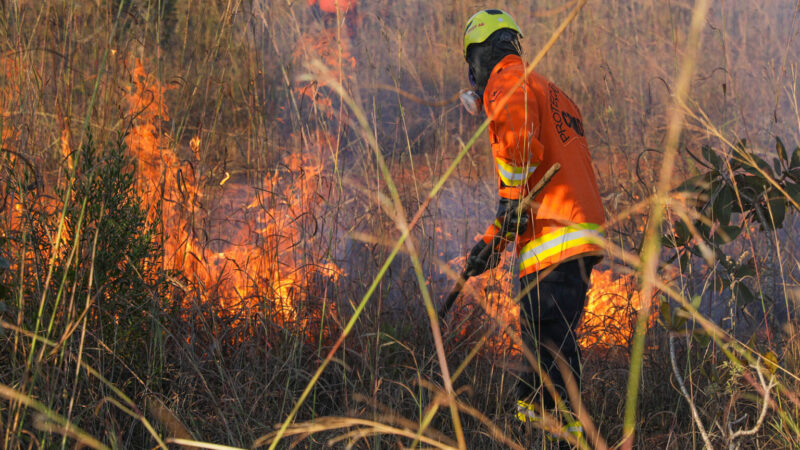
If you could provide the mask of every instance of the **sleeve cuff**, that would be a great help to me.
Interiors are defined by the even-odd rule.
[[[494,222],[488,227],[483,236],[482,239],[487,245],[491,243],[493,239],[500,231],[502,225],[496,217]],[[509,243],[515,239],[515,233],[507,233],[504,239],[502,239],[496,249],[498,251],[503,251]]]
[[[499,232],[500,228],[498,224],[498,220],[495,218],[495,222],[490,225],[486,230],[483,235],[482,239],[486,244],[490,244],[495,235]]]

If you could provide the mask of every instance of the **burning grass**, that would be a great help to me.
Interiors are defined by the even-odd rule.
[[[175,447],[194,440],[245,446],[269,442],[285,424],[282,446],[416,446],[484,448],[528,447],[545,442],[540,432],[519,427],[512,418],[515,375],[527,361],[518,341],[514,270],[497,270],[473,280],[441,333],[428,310],[453,283],[445,267],[458,273],[468,249],[493,212],[495,189],[487,142],[464,145],[481,123],[453,106],[434,106],[466,85],[458,39],[471,5],[377,1],[359,5],[355,37],[311,15],[304,2],[212,2],[199,9],[192,1],[172,0],[160,3],[114,2],[94,8],[77,3],[19,2],[0,7],[3,42],[0,63],[0,447]],[[715,6],[703,23],[705,57],[697,59],[690,89],[678,89],[674,72],[681,69],[693,7],[632,0],[587,5],[537,68],[564,87],[583,109],[610,224],[605,262],[595,270],[579,337],[586,363],[582,392],[587,415],[610,444],[686,448],[699,445],[792,448],[800,434],[797,321],[796,206],[800,152],[773,137],[800,142],[794,61],[800,56],[794,38],[796,8],[743,2]],[[525,27],[528,60],[569,12],[561,2],[528,3],[513,1],[505,5]],[[656,189],[666,154],[678,156],[668,189]],[[686,95],[685,122],[667,114],[678,93]],[[655,204],[665,212],[665,224],[646,236]],[[665,130],[686,123],[680,140],[666,144]],[[642,261],[643,248],[656,243],[661,250]],[[640,382],[630,383],[630,367],[641,367]],[[669,190],[691,176],[694,181],[677,193]],[[653,289],[640,291],[643,278]]]
[[[326,175],[326,163],[318,145],[316,153],[285,152],[273,173],[267,174],[255,187],[231,180],[230,172],[212,188],[221,190],[226,203],[210,211],[203,203],[208,180],[202,180],[194,168],[200,166],[200,140],[196,135],[188,142],[194,159],[181,162],[163,129],[164,122],[169,121],[169,109],[164,100],[166,88],[144,69],[142,62],[136,59],[131,75],[133,82],[126,96],[132,125],[125,141],[138,166],[138,194],[147,208],[150,221],[160,223],[163,235],[163,261],[167,270],[176,271],[188,284],[183,288],[192,293],[184,298],[184,308],[191,302],[214,302],[217,313],[237,317],[247,316],[264,300],[272,321],[304,330],[307,319],[298,317],[297,306],[308,302],[307,293],[312,282],[335,282],[342,273],[340,268],[315,249],[323,245],[316,218],[324,216],[325,188],[322,177]],[[210,224],[218,238],[201,237],[197,224]],[[305,312],[313,315],[310,307]]]
[[[611,269],[605,270],[593,270],[591,280],[591,286],[587,294],[587,302],[582,322],[579,329],[581,347],[596,350],[616,346],[627,348],[632,340],[636,313],[643,307],[635,281],[634,276],[617,276]],[[650,325],[655,323],[655,315]]]

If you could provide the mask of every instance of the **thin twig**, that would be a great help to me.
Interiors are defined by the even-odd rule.
[[[713,449],[707,432],[698,413],[694,403],[685,386],[685,383],[678,368],[675,355],[674,335],[670,334],[668,338],[670,358],[674,375],[679,386],[681,393],[689,405],[692,413],[692,417],[698,428],[707,449]]]
[[[741,437],[754,435],[759,431],[763,424],[769,407],[770,401],[771,391],[775,384],[775,378],[771,376],[769,383],[765,382],[764,376],[759,363],[757,362],[755,367],[760,383],[764,390],[764,397],[761,410],[757,422],[752,428],[745,430],[739,430],[734,433],[730,424],[728,424],[728,431],[731,433],[728,438],[728,445],[731,450],[739,447],[735,444],[735,440]]]

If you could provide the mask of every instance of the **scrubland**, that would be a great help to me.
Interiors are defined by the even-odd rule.
[[[800,448],[800,269],[797,233],[800,202],[799,5],[784,1],[563,1],[440,2],[375,0],[359,4],[354,36],[342,22],[316,20],[303,0],[117,0],[106,2],[6,0],[0,8],[0,448],[167,448],[290,447],[549,448],[542,430],[518,425],[513,416],[515,375],[530,361],[517,343],[514,256],[507,253],[503,268],[474,280],[444,323],[434,314],[464,263],[464,257],[494,213],[496,184],[483,118],[467,115],[454,96],[468,85],[461,41],[464,22],[474,11],[491,6],[508,10],[524,30],[524,59],[531,63],[563,24],[567,25],[534,69],[557,83],[580,107],[607,215],[607,255],[595,271],[580,339],[584,361],[580,416],[588,435],[579,448]]]

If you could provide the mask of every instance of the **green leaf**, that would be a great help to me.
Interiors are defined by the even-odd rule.
[[[674,227],[675,231],[675,242],[677,246],[682,246],[686,244],[691,238],[691,234],[687,226],[684,222],[680,221],[675,223]]]
[[[764,360],[766,368],[768,369],[770,373],[774,375],[778,371],[779,365],[778,356],[770,349],[764,356]]]
[[[732,170],[737,170],[749,165],[746,158],[748,154],[747,148],[747,144],[746,140],[741,140],[736,144],[732,153],[730,162]]]
[[[800,203],[800,184],[790,183],[784,184],[784,188],[789,195],[795,202]]]
[[[672,313],[669,301],[662,299],[660,303],[660,311],[664,321],[666,328],[672,330]]]
[[[782,195],[772,199],[768,203],[772,216],[765,218],[770,222],[769,227],[774,230],[782,228],[786,213],[786,202]]]
[[[776,137],[776,150],[781,161],[786,162],[788,162],[787,152],[783,143],[779,137]]]
[[[720,260],[721,265],[727,270],[720,270],[716,272],[715,281],[718,288],[717,292],[722,292],[725,286],[732,286],[732,280],[731,275],[729,272],[730,268],[730,264],[723,263],[723,260]]]
[[[743,306],[747,305],[758,299],[755,296],[752,292],[747,286],[742,283],[737,283],[735,288],[736,296],[736,301],[738,305]]]
[[[731,242],[737,238],[743,229],[741,226],[726,226],[722,225],[715,231],[715,242],[718,244],[723,244]],[[717,236],[720,239],[717,242]]]
[[[711,341],[710,337],[705,331],[701,329],[693,330],[692,336],[698,344],[702,347],[708,347]]]
[[[677,192],[699,192],[708,189],[712,182],[715,173],[718,174],[717,170],[706,173],[689,178],[679,185],[675,190]]]
[[[742,279],[748,277],[754,277],[756,274],[754,258],[750,258],[748,261],[735,267],[731,271],[736,279]]]
[[[679,262],[681,271],[684,271],[688,269],[691,259],[691,253],[689,252],[684,251],[681,255],[679,259]]]
[[[741,156],[737,154],[733,153],[735,154],[732,154],[729,160],[731,171],[735,171],[742,168],[743,166],[743,161]]]
[[[756,175],[746,175],[740,174],[735,176],[735,180],[740,190],[743,188],[750,188],[760,195],[763,191],[765,186],[765,182],[764,178],[760,174]],[[747,205],[745,205],[745,209],[748,209]]]
[[[733,211],[733,207],[736,202],[736,196],[733,187],[726,184],[721,188],[716,197],[712,206],[712,210],[716,219],[722,225],[727,226],[730,222],[731,214]]]
[[[772,170],[767,162],[762,158],[754,154],[750,156],[752,156],[756,164],[766,175],[772,175]],[[763,177],[764,175],[757,171],[754,171],[758,176]]]
[[[673,329],[677,331],[683,328],[687,322],[687,318],[688,312],[682,308],[677,310],[673,310]]]
[[[800,168],[800,147],[796,147],[792,155],[791,160],[789,164],[790,169],[793,169]]]
[[[697,295],[696,295],[692,297],[691,303],[692,307],[696,310],[699,309],[702,300],[701,296]]]
[[[720,169],[722,165],[722,161],[720,157],[716,153],[713,148],[707,145],[705,145],[700,149],[704,159],[711,164],[711,166],[715,168]]]
[[[701,237],[706,241],[712,241],[711,235],[711,231],[710,227],[706,224],[697,220],[694,224],[695,228]]]
[[[736,143],[736,148],[743,152],[746,152],[747,146],[747,139],[742,139]]]

